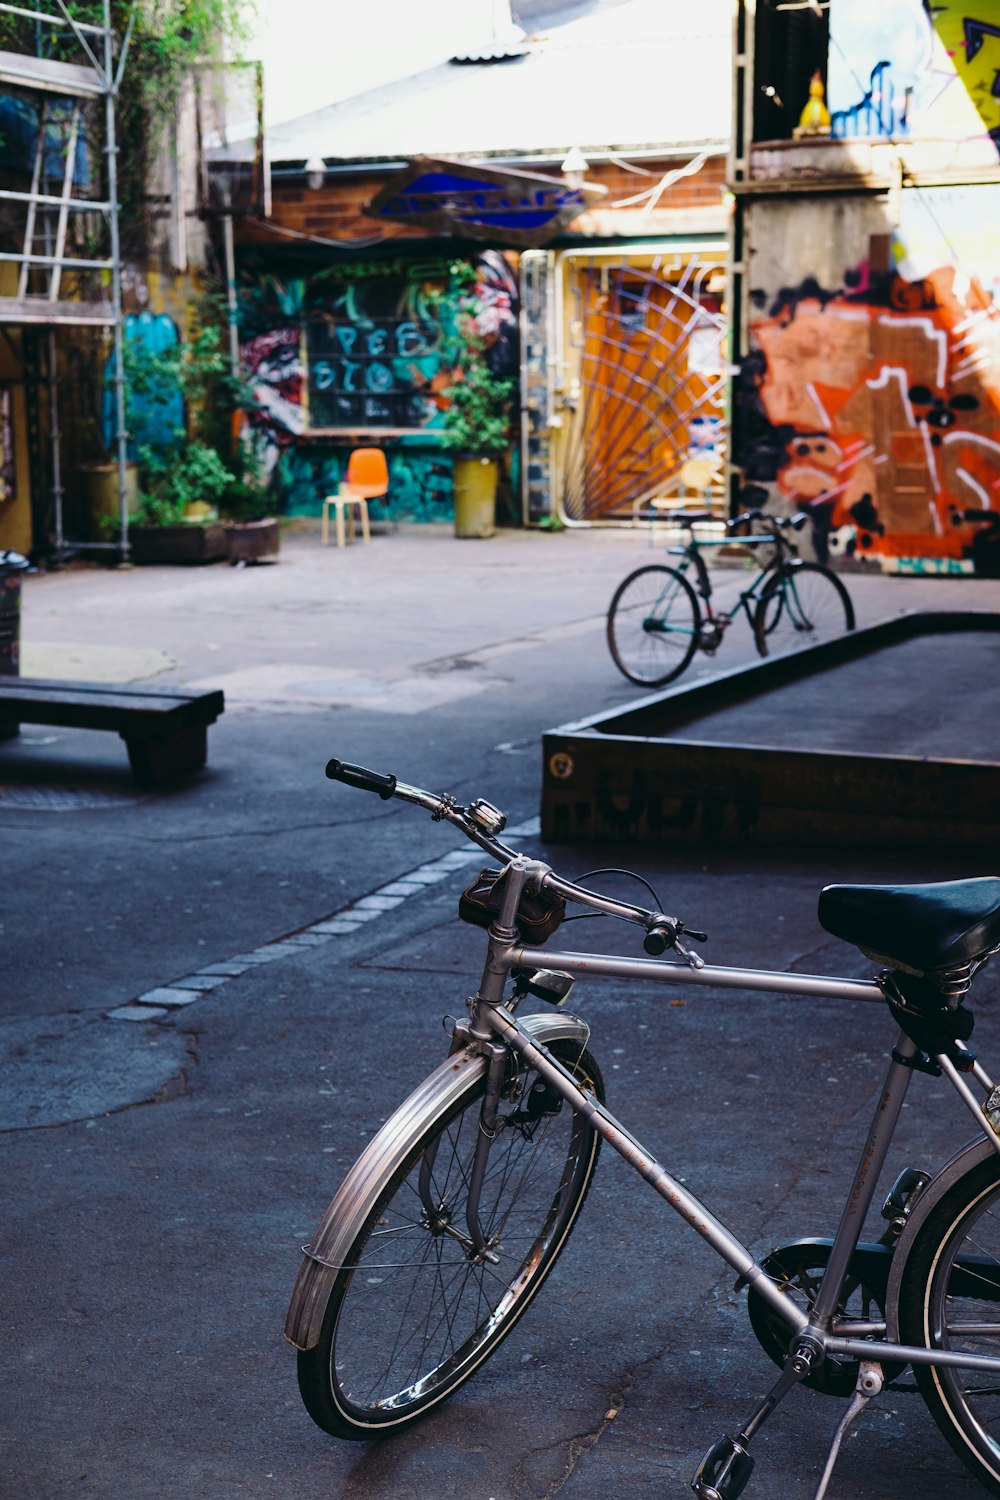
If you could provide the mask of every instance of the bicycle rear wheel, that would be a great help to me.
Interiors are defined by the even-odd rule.
[[[665,685],[683,672],[696,652],[700,631],[700,612],[697,599],[688,581],[675,569],[662,565],[649,565],[635,571],[623,581],[612,598],[607,619],[607,640],[614,662],[626,678],[639,685],[653,687]]]
[[[784,564],[770,577],[763,590],[754,616],[755,643],[760,656],[779,654],[829,640],[855,628],[855,616],[851,599],[841,580],[834,573],[818,564],[798,561]]]
[[[965,1172],[931,1212],[908,1253],[899,1299],[900,1331],[904,1344],[957,1350],[1000,1357],[1000,1160],[992,1156]],[[1000,1375],[915,1364],[913,1368],[922,1395],[936,1423],[959,1457],[991,1493],[1000,1496]]]
[[[369,1439],[402,1428],[455,1391],[507,1335],[536,1294],[564,1246],[586,1196],[598,1156],[600,1136],[546,1084],[512,1055],[478,1213],[489,1247],[478,1255],[469,1241],[465,1212],[469,1176],[479,1131],[485,1076],[475,1077],[454,1104],[429,1121],[416,1145],[383,1187],[346,1254],[331,1291],[318,1344],[298,1356],[299,1387],[307,1410],[320,1427],[342,1438]],[[549,1049],[587,1089],[603,1100],[603,1082],[595,1060],[575,1042],[557,1041]]]

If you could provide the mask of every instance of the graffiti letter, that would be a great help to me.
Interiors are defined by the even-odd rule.
[[[1000,28],[982,21],[964,18],[964,28],[967,60],[972,61],[980,51],[987,36],[1000,37]]]
[[[397,349],[402,357],[413,356],[423,351],[424,344],[420,330],[412,323],[402,323],[397,326],[395,333]]]
[[[358,363],[344,360],[342,366],[344,373],[344,383],[343,388],[345,392],[356,392],[358,388],[354,381],[354,377],[356,373],[361,367]]]
[[[357,328],[349,325],[341,325],[336,328],[337,338],[344,353],[349,354],[351,353],[357,340],[358,334]]]
[[[331,389],[334,384],[334,368],[328,361],[319,361],[313,366],[315,388],[320,391]]]
[[[385,352],[387,341],[387,334],[385,329],[375,329],[368,333],[367,342],[367,349],[369,354],[376,356]]]
[[[393,382],[392,370],[383,363],[375,361],[368,366],[365,372],[365,383],[368,389],[374,392],[391,390]]]

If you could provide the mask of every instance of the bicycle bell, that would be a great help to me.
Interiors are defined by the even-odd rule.
[[[497,836],[503,831],[506,825],[506,815],[490,803],[482,799],[477,799],[468,807],[468,817],[480,830],[491,836]]]

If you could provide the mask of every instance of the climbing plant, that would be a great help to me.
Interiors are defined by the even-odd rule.
[[[187,81],[196,73],[209,76],[223,65],[238,60],[248,38],[252,0],[111,0],[110,17],[119,52],[127,34],[128,48],[117,100],[118,170],[122,247],[124,258],[139,257],[148,249],[148,195],[151,167],[159,150],[167,145]],[[66,10],[76,21],[103,24],[104,0],[66,0]],[[77,45],[68,27],[52,45],[54,55],[60,49],[67,55]]]

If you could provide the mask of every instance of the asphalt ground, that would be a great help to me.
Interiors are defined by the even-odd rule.
[[[746,1418],[773,1380],[727,1269],[608,1151],[561,1264],[523,1322],[471,1383],[414,1429],[378,1444],[344,1444],[321,1433],[302,1409],[281,1328],[302,1245],[348,1165],[386,1116],[444,1053],[443,1018],[458,1014],[478,979],[482,934],[455,921],[457,896],[480,860],[461,863],[459,836],[415,811],[327,783],[322,767],[333,753],[466,800],[481,794],[505,808],[524,848],[571,874],[603,864],[634,867],[657,886],[665,907],[710,932],[711,962],[867,977],[872,965],[818,928],[815,895],[825,882],[929,880],[990,872],[987,861],[945,849],[727,850],[543,848],[536,835],[542,730],[635,699],[604,647],[604,612],[617,581],[656,552],[642,535],[509,533],[462,542],[435,528],[412,528],[339,552],[297,532],[272,567],[107,571],[86,566],[25,580],[22,632],[25,674],[224,687],[227,712],[209,732],[208,768],[185,787],[140,793],[114,735],[30,726],[0,748],[0,846],[3,850],[0,1137],[6,1381],[0,1419],[0,1494],[13,1500],[223,1497],[495,1497],[681,1496],[708,1444]],[[577,986],[570,1005],[590,1022],[613,1109],[759,1253],[796,1235],[828,1233],[877,1098],[893,1028],[878,1008],[705,990],[674,995],[613,982]],[[978,1493],[912,1393],[887,1392],[857,1424],[835,1472],[831,1500],[957,1500]],[[749,1496],[785,1500],[812,1496],[842,1403],[799,1390],[760,1432]],[[862,624],[910,609],[995,608],[998,585],[986,580],[847,578]],[[892,1165],[937,1163],[971,1135],[970,1121],[939,1080],[915,1080]],[[987,1068],[997,1053],[997,980],[988,972],[975,987],[976,1039]],[[908,664],[913,718],[889,724],[896,745],[939,706],[941,687]],[[688,679],[754,659],[748,629],[736,623],[716,659],[698,658]],[[743,575],[719,574],[720,598],[733,598]],[[958,707],[983,733],[975,693]],[[573,934],[614,944],[594,923]],[[843,725],[850,701],[826,707]]]

